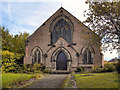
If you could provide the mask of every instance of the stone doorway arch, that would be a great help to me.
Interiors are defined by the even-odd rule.
[[[60,47],[56,49],[53,53],[51,57],[51,64],[52,62],[51,66],[51,70],[54,71],[58,70],[56,65],[58,64],[56,63],[58,58],[61,53],[64,53],[64,58],[66,58],[67,59],[65,63],[67,63],[66,69],[63,70],[71,71],[72,58],[70,52],[66,49],[64,47]],[[62,56],[62,55],[61,54],[61,56]]]

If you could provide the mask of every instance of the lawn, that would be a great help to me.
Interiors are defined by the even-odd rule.
[[[2,87],[5,88],[11,88],[12,86],[13,85],[18,83],[22,81],[24,82],[25,81],[30,79],[31,78],[36,76],[33,74],[19,74],[9,73],[5,73],[3,74],[2,75]]]
[[[118,74],[116,73],[92,73],[90,74],[76,74],[74,75],[77,83],[78,88],[118,88],[118,82],[120,82],[118,79]]]

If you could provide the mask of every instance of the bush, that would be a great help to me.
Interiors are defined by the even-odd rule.
[[[119,62],[116,66],[116,70],[117,70],[119,74],[120,72],[120,64]]]
[[[108,63],[104,65],[103,70],[105,72],[111,72],[116,70],[116,68],[114,64],[112,63]]]
[[[83,72],[84,70],[84,68],[82,67],[77,67],[75,71],[76,73],[79,72]]]
[[[105,64],[103,68],[101,68],[97,66],[93,67],[93,71],[91,71],[95,73],[108,72],[112,72],[116,70],[117,65],[113,63],[109,63]]]
[[[45,73],[49,73],[51,72],[47,69],[44,69],[43,72]]]
[[[93,70],[91,71],[94,73],[99,73],[104,72],[103,69],[104,68],[98,68],[100,67],[96,68]]]
[[[15,57],[14,53],[10,52],[6,50],[7,51],[2,51],[2,72],[13,72],[14,70],[15,65],[16,65],[14,57]]]
[[[114,64],[116,71],[118,71],[119,74],[120,72],[120,62]]]
[[[17,64],[14,66],[14,68],[13,72],[15,73],[19,73],[23,71],[22,67],[23,65],[22,66]]]
[[[38,63],[34,64],[24,64],[22,68],[24,70],[21,72],[26,73],[40,73],[43,67],[41,64],[36,64]]]
[[[42,64],[36,64],[38,63],[32,64],[24,64],[20,63],[22,62],[21,56],[22,58],[22,54],[20,55],[21,54],[16,54],[11,52],[7,50],[3,51],[2,52],[2,71],[3,73],[7,72],[22,73],[40,73],[42,71],[46,72],[45,73],[50,71],[44,70],[45,68],[46,67]]]
[[[19,72],[20,67],[21,69],[21,65],[22,63],[21,64],[22,61],[21,59],[21,62],[19,61],[20,57],[24,56],[21,54],[14,53],[7,50],[3,50],[5,51],[2,51],[2,72],[17,72],[15,73]]]

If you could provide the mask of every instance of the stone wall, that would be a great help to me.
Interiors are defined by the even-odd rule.
[[[101,53],[100,48],[99,39],[97,35],[84,25],[77,19],[72,15],[64,9],[62,8],[61,8],[54,14],[35,31],[28,39],[28,43],[26,47],[26,51],[24,59],[24,64],[31,64],[32,62],[32,51],[35,47],[39,47],[41,49],[42,57],[42,63],[44,63],[46,67],[51,69],[52,70],[56,70],[56,62],[53,60],[52,62],[52,58],[56,50],[60,49],[67,53],[70,53],[67,55],[72,57],[70,59],[68,62],[68,70],[69,70],[78,66],[82,66],[86,67],[89,66],[91,67],[95,65],[102,65],[102,61],[100,53]],[[63,38],[59,38],[59,40],[55,43],[55,47],[51,46],[50,47],[51,41],[51,37],[50,26],[54,19],[58,16],[60,16],[61,14],[61,17],[65,15],[66,16],[71,20],[73,24],[74,30],[72,34],[72,38],[74,44],[75,42],[75,45],[71,45],[72,47],[67,46],[69,45]],[[92,46],[95,52],[95,54],[93,60],[94,63],[89,65],[90,64],[84,65],[82,61],[81,50],[87,45],[88,45]],[[62,9],[62,14],[61,12]],[[47,55],[46,57],[44,56]]]

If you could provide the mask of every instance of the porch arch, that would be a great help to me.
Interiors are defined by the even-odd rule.
[[[72,59],[71,55],[69,51],[63,47],[60,47],[56,49],[53,53],[51,59],[52,61],[57,59],[58,54],[62,51],[63,52],[64,52],[67,58],[67,60],[72,60]]]
[[[70,52],[66,49],[64,47],[60,47],[56,49],[53,53],[51,57],[51,59],[52,67],[51,65],[52,70],[57,70],[56,66],[56,62],[57,58],[62,51],[66,56],[67,60],[67,71],[71,71],[72,58]]]

